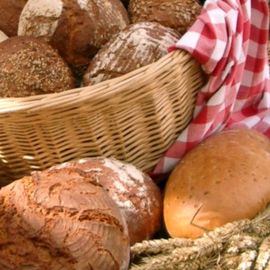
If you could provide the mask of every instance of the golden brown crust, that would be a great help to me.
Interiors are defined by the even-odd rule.
[[[74,88],[75,84],[73,76],[68,66],[55,50],[48,44],[35,38],[29,37],[12,37],[0,43],[0,97],[19,97],[58,92]]]
[[[129,241],[125,222],[116,205],[99,184],[79,170],[63,169],[56,172],[37,172],[30,176],[17,181],[3,188],[0,193],[1,202],[0,207],[0,233],[0,268],[5,266],[9,269],[22,269],[24,264],[40,270],[56,270],[61,269],[65,270],[82,269],[96,269],[126,269],[129,259]]]
[[[252,218],[267,205],[270,200],[270,142],[268,138],[261,134],[255,131],[246,129],[236,129],[224,131],[209,138],[188,153],[177,166],[170,176],[165,189],[164,206],[164,216],[167,229],[171,236],[176,237],[190,237],[194,238],[202,235],[204,231],[209,230],[222,225],[228,222],[245,218]]]
[[[187,30],[193,23],[196,19],[200,12],[202,7],[196,0],[187,0],[183,1],[175,0],[130,0],[129,7],[129,11],[132,23],[141,22],[146,21],[157,22],[167,27],[173,28],[179,32],[179,33],[184,34]]]
[[[159,229],[160,227],[162,208],[162,202],[160,190],[154,183],[150,177],[140,171],[130,164],[125,163],[111,158],[87,158],[65,163],[52,167],[51,170],[59,168],[78,168],[82,170],[99,183],[106,189],[111,197],[116,203],[121,210],[127,222],[131,245],[138,242],[151,238]]]
[[[16,36],[18,27],[19,19],[21,13],[23,8],[27,1],[28,0],[0,0],[0,29],[4,32],[9,36]]]

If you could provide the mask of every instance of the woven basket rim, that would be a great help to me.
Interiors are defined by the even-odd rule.
[[[34,112],[48,109],[54,107],[57,105],[64,104],[64,106],[75,106],[81,102],[91,100],[91,103],[98,102],[118,95],[122,93],[121,84],[133,83],[140,84],[139,78],[143,77],[150,81],[159,73],[163,73],[161,67],[169,63],[172,57],[187,57],[192,58],[192,56],[186,51],[180,49],[175,51],[170,52],[155,62],[132,71],[119,77],[107,80],[94,85],[70,89],[57,93],[44,94],[27,97],[14,97],[0,98],[0,113],[25,112]],[[129,89],[125,89],[126,93],[128,93]]]

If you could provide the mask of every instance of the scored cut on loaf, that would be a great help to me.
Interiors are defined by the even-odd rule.
[[[72,73],[70,69],[55,49],[45,42],[33,37],[17,37],[11,37],[0,43],[0,97],[21,97],[58,92],[74,88],[75,86],[75,81]]]
[[[42,37],[58,49],[61,55],[72,67],[76,71],[82,69],[89,64],[90,59],[95,55],[102,45],[103,45],[115,34],[126,27],[129,23],[128,15],[126,10],[120,0],[52,0],[28,0],[21,14],[19,22],[18,35],[24,35],[29,36]]]
[[[201,11],[202,7],[198,0],[135,0],[130,0],[128,9],[132,23],[142,22],[144,21],[157,22],[167,27],[173,28],[183,35],[194,22]]]
[[[230,129],[213,135],[187,153],[173,171],[170,176],[166,184],[164,198],[164,219],[167,230],[172,237],[180,237],[195,238],[210,230],[232,221],[254,217],[267,206],[270,200],[270,140],[265,136],[256,131],[247,129]]]
[[[27,1],[28,0],[0,0],[0,29],[4,32],[9,36],[15,36],[17,35],[19,19],[21,13]]]
[[[143,66],[153,63],[168,53],[168,48],[176,43],[180,36],[180,35],[177,31],[153,22],[143,22],[128,26],[127,28],[120,32],[105,45],[101,49],[92,60],[83,77],[83,84],[84,86],[96,84],[102,81],[114,78],[130,72]]]
[[[128,227],[130,242],[131,245],[151,238],[160,228],[162,209],[162,204],[161,193],[158,187],[149,176],[144,173],[131,164],[117,160],[113,158],[97,157],[95,158],[86,158],[68,162],[53,166],[49,170],[55,170],[65,168],[78,168],[92,177],[107,190],[111,198],[115,201],[125,218]]]
[[[109,197],[107,193],[94,179],[79,170],[63,169],[56,172],[36,172],[12,183],[2,188],[0,192],[0,240],[1,244],[0,255],[0,269],[10,270],[15,269],[56,270],[92,269],[97,270],[107,269],[118,270],[127,270],[129,262],[129,242],[127,229],[125,221],[114,201]]]

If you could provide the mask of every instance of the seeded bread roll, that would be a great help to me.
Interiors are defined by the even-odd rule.
[[[18,34],[29,36],[42,37],[51,43],[54,47],[58,49],[61,55],[72,67],[75,71],[80,70],[87,66],[92,58],[103,45],[115,34],[128,25],[129,21],[127,12],[120,0],[32,0],[28,0],[22,12],[19,23]]]
[[[0,30],[0,42],[4,41],[4,40],[8,39],[8,37],[5,33]]]
[[[127,269],[129,261],[129,242],[126,224],[117,206],[104,189],[93,178],[79,170],[66,169],[55,172],[41,172],[33,173],[32,176],[22,178],[1,189],[0,194],[0,240],[1,244],[0,255],[0,269],[11,270],[24,269],[47,270],[81,270],[85,269],[102,270],[110,269],[114,270]]]
[[[184,34],[187,30],[193,23],[196,19],[200,12],[202,7],[197,0],[148,0],[130,0],[129,7],[129,11],[132,24],[133,23],[141,22],[146,21],[157,22],[167,27],[170,27],[178,31],[179,33]]]
[[[177,41],[180,36],[176,31],[156,23],[148,22],[144,22],[128,26],[125,30],[122,31],[106,44],[96,55],[91,62],[83,78],[83,86],[91,85],[110,79],[117,77],[132,71],[140,67],[153,63],[168,53],[167,49]]]
[[[176,167],[170,176],[165,188],[164,205],[164,217],[167,230],[172,237],[182,237],[195,238],[201,236],[205,231],[214,229],[226,223],[241,219],[252,218],[267,206],[270,201],[270,140],[265,136],[253,130],[243,129],[231,129],[212,136],[207,139],[188,153]]]
[[[23,8],[27,1],[28,0],[0,0],[0,30],[4,31],[8,36],[16,36],[17,34],[19,18]]]
[[[68,66],[60,56],[57,51],[48,44],[35,38],[29,37],[12,37],[0,43],[0,97],[20,97],[57,92],[70,89],[75,87],[74,78]]]
[[[133,165],[122,162],[112,158],[87,158],[65,163],[52,167],[51,171],[60,168],[78,168],[82,170],[99,183],[107,190],[112,199],[116,202],[127,222],[131,246],[132,244],[151,238],[159,229],[161,220],[162,206],[161,194],[159,189],[155,184],[150,177],[140,171],[135,167]]]

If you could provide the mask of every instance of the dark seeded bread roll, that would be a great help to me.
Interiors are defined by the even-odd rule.
[[[120,0],[52,0],[28,0],[22,12],[19,23],[18,34],[23,35],[39,37],[43,37],[59,50],[60,54],[75,71],[82,69],[89,64],[90,61],[100,48],[103,45],[115,34],[126,27],[129,22],[127,12]]]
[[[153,63],[168,53],[168,48],[176,42],[180,36],[175,30],[163,26],[157,23],[148,22],[144,22],[128,26],[125,30],[122,31],[106,44],[97,54],[91,62],[84,76],[83,81],[84,86],[95,84],[99,82],[117,77],[132,71],[140,67]]]
[[[20,97],[58,92],[74,88],[75,85],[73,76],[68,66],[60,56],[57,51],[48,44],[35,38],[29,37],[12,37],[0,43],[0,97]]]
[[[164,205],[164,218],[167,230],[172,237],[186,237],[195,238],[200,236],[207,231],[223,225],[226,223],[241,219],[253,218],[261,211],[265,208],[270,201],[270,140],[265,136],[253,130],[245,129],[233,129],[220,132],[210,137],[189,152],[176,167],[170,176],[165,188]]]
[[[4,31],[8,36],[16,36],[17,34],[19,18],[23,8],[27,1],[28,0],[0,0],[0,30]]]
[[[157,22],[167,27],[170,27],[176,30],[182,34],[184,34],[187,30],[193,23],[196,19],[200,12],[202,7],[197,0],[134,0],[130,0],[129,7],[129,11],[132,24],[133,23],[141,22],[146,21]]]
[[[129,241],[125,222],[117,206],[104,189],[91,177],[78,170],[67,169],[54,172],[43,172],[33,173],[32,176],[22,178],[1,189],[0,194],[0,269],[11,270],[31,269],[40,270],[82,270],[86,269],[101,270],[127,270],[129,261]]]
[[[162,203],[160,190],[155,184],[150,177],[143,173],[131,164],[125,163],[112,158],[87,158],[61,164],[50,169],[53,170],[60,168],[79,168],[92,177],[106,189],[111,197],[116,202],[127,222],[131,245],[144,240],[149,239],[158,231],[160,227],[162,208]]]

